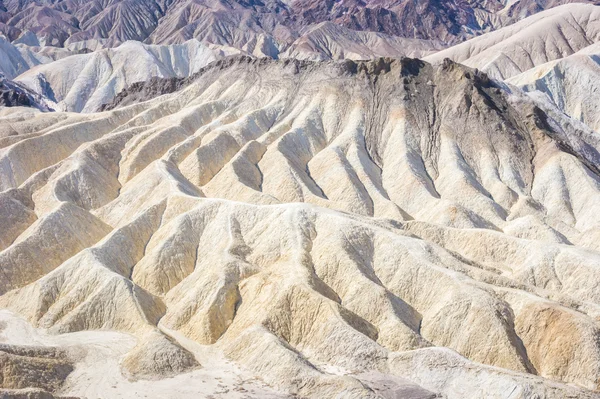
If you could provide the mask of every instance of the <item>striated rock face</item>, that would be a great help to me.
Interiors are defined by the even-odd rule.
[[[81,53],[81,49],[72,51],[68,49],[47,46],[40,48],[39,43],[25,44],[19,42],[23,37],[19,38],[15,42],[11,43],[4,37],[0,35],[0,73],[10,79],[13,79],[34,66],[51,62],[75,54]]]
[[[593,131],[517,90],[490,80],[486,74],[446,60],[435,66],[416,59],[328,62],[231,57],[211,64],[189,79],[156,80],[127,89],[103,114],[38,113],[23,109],[5,110],[0,118],[0,215],[1,271],[0,304],[54,334],[107,329],[135,334],[140,344],[122,360],[121,368],[141,379],[198,367],[190,347],[212,348],[284,394],[306,397],[376,398],[389,384],[416,397],[480,398],[501,397],[508,391],[521,398],[594,398],[600,388],[600,297],[598,293],[600,258],[600,141]]]
[[[224,69],[240,63],[266,65],[273,62],[267,59],[259,59],[248,56],[237,56],[219,60],[209,65],[199,69],[195,74],[185,77],[180,77],[164,78],[156,77],[143,81],[137,82],[128,86],[117,94],[112,101],[105,103],[100,107],[99,111],[108,111],[116,108],[139,103],[167,94],[174,93],[191,84],[207,71]],[[313,65],[311,61],[291,59],[284,61],[284,65],[304,66]]]
[[[134,83],[121,91],[109,102],[103,104],[97,111],[108,111],[121,106],[136,104],[163,95],[173,93],[188,85],[196,79],[198,75],[196,74],[189,77],[183,78],[171,77],[173,78],[162,78],[154,77],[146,81]]]
[[[407,1],[403,0],[369,0],[365,1],[355,0],[331,1],[305,0],[294,0],[290,2],[295,13],[294,17],[304,25],[329,21],[354,30],[380,32],[402,37],[438,40],[452,45],[474,36],[509,25],[534,14],[560,5],[577,3],[598,4],[598,1],[526,0],[509,1],[485,0],[450,1],[430,0]]]

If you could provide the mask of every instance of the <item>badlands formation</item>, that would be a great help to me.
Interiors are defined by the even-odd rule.
[[[58,41],[83,36],[63,49],[40,46],[39,37],[21,36],[21,42],[0,42],[0,69],[0,179],[0,397],[13,398],[457,398],[600,398],[600,117],[598,110],[600,8],[589,5],[563,5],[439,52],[442,42],[389,36],[386,32],[363,32],[330,22],[308,2],[292,2],[318,21],[275,59],[258,56],[251,50],[196,40],[161,46],[128,41],[116,48],[89,48],[101,41],[73,28],[70,13],[35,6],[24,11],[61,17],[63,31],[43,30]],[[1,1],[12,18],[19,13],[20,2]],[[147,1],[150,21],[165,10]],[[529,10],[531,2],[514,2],[511,10]],[[161,35],[160,23],[145,34]]]
[[[552,108],[545,111],[525,94],[489,80],[486,75],[448,60],[437,66],[411,59],[332,63],[235,57],[212,63],[179,92],[97,114],[47,113],[21,108],[7,108],[2,112],[0,166],[1,265],[0,306],[23,317],[45,335],[67,337],[90,331],[115,331],[135,336],[137,346],[125,338],[107,354],[131,381],[200,372],[207,350],[217,350],[231,365],[262,380],[274,393],[308,397],[433,397],[439,394],[449,398],[512,397],[534,398],[594,397],[600,383],[599,298],[597,294],[600,226],[600,145],[597,134]],[[4,388],[36,387],[67,396],[85,396],[91,387],[83,376],[92,372],[81,352],[96,353],[97,347],[64,337],[65,347],[24,348],[22,340],[7,338],[6,358],[31,372],[25,375],[11,363],[3,369]],[[123,379],[114,393],[126,398],[133,382]],[[6,336],[15,336],[7,313]]]

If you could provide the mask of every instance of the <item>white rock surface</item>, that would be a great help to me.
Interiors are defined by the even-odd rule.
[[[576,3],[564,5],[541,12],[516,23],[438,52],[425,58],[429,62],[440,62],[445,58],[485,71],[493,78],[502,79],[507,79],[547,62],[559,59],[570,55],[600,40],[600,7]]]
[[[41,56],[29,50],[27,46],[16,46],[9,42],[5,37],[0,35],[0,73],[7,77],[8,79],[12,79],[22,73],[26,71],[33,66],[38,65],[44,62],[50,62],[52,59]]]
[[[86,54],[76,55],[33,68],[14,79],[32,90],[46,97],[55,104],[56,109],[72,112],[95,112],[102,105],[111,101],[119,92],[133,83],[145,81],[153,77],[183,77],[191,75],[214,60],[230,55],[240,53],[236,50],[214,46],[209,47],[193,39],[181,45],[160,46],[146,45],[139,42],[129,41],[116,48],[105,49]]]
[[[73,54],[73,52],[67,49],[52,47],[31,46],[26,43],[11,43],[5,37],[0,35],[0,73],[10,79],[14,78],[33,67],[42,64],[48,63]]]
[[[545,94],[564,112],[573,118],[581,121],[597,132],[600,132],[600,41],[585,48],[570,56],[543,64],[511,78],[508,82],[517,86],[526,91],[540,91]]]

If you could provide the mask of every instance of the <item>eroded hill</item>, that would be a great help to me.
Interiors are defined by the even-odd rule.
[[[0,125],[0,224],[9,227],[0,231],[0,304],[54,334],[107,329],[130,333],[147,345],[130,349],[123,372],[139,376],[186,372],[202,365],[193,345],[212,348],[280,392],[305,397],[381,397],[381,378],[417,397],[481,398],[511,391],[523,398],[595,397],[600,379],[599,308],[598,284],[600,215],[600,145],[596,134],[558,112],[471,69],[447,60],[436,67],[415,59],[334,62],[284,61],[235,57],[215,62],[169,92],[138,85],[142,93],[131,106],[116,102],[112,111],[90,114],[42,113],[21,108],[2,110]],[[62,394],[73,395],[86,390],[89,382],[68,380]],[[161,358],[154,362],[144,348],[154,348]]]

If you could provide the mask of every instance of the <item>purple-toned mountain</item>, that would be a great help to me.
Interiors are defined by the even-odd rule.
[[[135,40],[158,44],[180,43],[195,38],[211,43],[236,47],[252,53],[257,51],[275,57],[315,24],[330,22],[351,30],[376,32],[399,37],[433,40],[451,45],[477,35],[509,24],[539,11],[574,0],[451,0],[187,0],[0,0],[0,31],[12,41],[28,30],[35,33],[43,44],[58,46],[92,39],[104,46],[113,47],[127,40]],[[600,0],[575,0],[579,2],[600,4]]]

